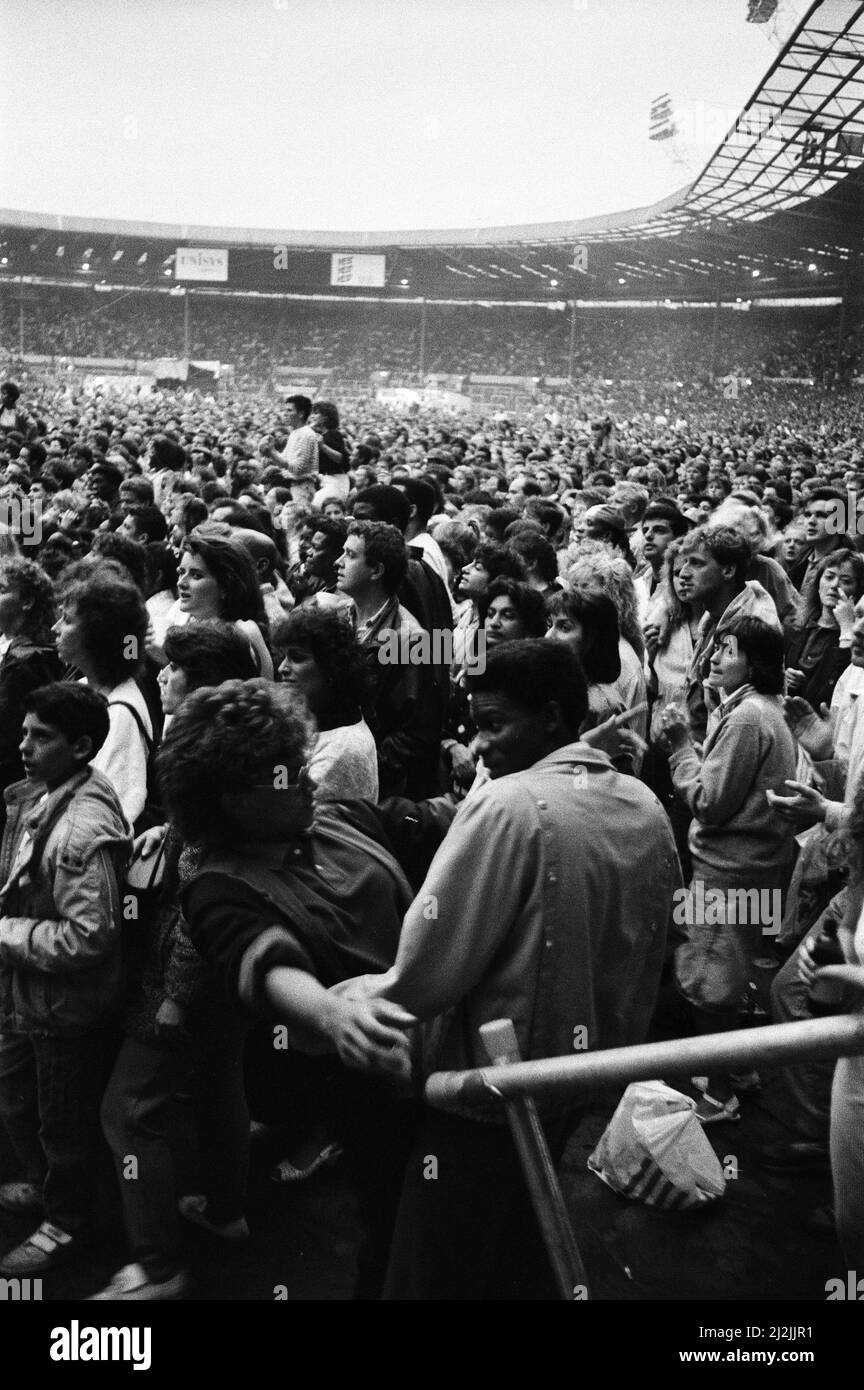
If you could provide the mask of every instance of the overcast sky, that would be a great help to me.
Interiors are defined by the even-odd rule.
[[[691,181],[778,51],[766,27],[746,24],[747,0],[0,0],[0,206],[44,212],[279,229],[356,229],[476,226],[574,218],[648,204]],[[650,100],[667,90],[681,115],[682,136],[674,145],[647,141]],[[802,0],[781,0],[780,21],[785,33],[806,7]]]

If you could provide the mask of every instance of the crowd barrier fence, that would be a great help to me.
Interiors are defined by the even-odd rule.
[[[758,1066],[782,1066],[809,1060],[864,1054],[864,1013],[823,1018],[529,1061],[521,1061],[513,1022],[507,1018],[482,1025],[480,1035],[491,1064],[489,1068],[433,1073],[426,1082],[425,1099],[436,1108],[482,1109],[503,1104],[561,1300],[587,1298],[590,1285],[539,1117],[535,1097],[558,1100],[598,1088],[657,1078],[687,1077],[719,1070],[739,1071]]]

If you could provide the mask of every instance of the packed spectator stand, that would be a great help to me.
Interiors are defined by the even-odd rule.
[[[755,380],[783,378],[848,383],[859,370],[862,328],[854,319],[844,320],[839,306],[786,308],[725,305],[715,341],[712,329],[713,309],[669,304],[617,308],[579,307],[572,344],[570,315],[565,305],[548,307],[427,304],[423,352],[423,375],[502,376],[535,380],[548,378],[641,385],[706,382],[712,377],[735,375]],[[387,373],[389,384],[415,384],[420,378],[420,308],[416,302],[318,304],[269,297],[237,298],[195,290],[189,313],[188,356],[231,365],[237,385],[254,390],[283,364],[300,373],[311,369],[335,384],[367,382],[373,373]],[[31,355],[136,361],[184,356],[184,300],[167,291],[37,288],[21,300],[9,281],[0,295],[0,344],[8,361]]]

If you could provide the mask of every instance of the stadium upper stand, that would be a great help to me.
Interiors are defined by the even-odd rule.
[[[816,0],[699,176],[684,189],[648,207],[578,221],[477,229],[365,233],[176,226],[76,218],[12,210],[0,211],[0,348],[9,360],[37,356],[111,359],[128,365],[166,356],[228,363],[245,384],[266,384],[281,365],[325,379],[367,381],[372,372],[389,373],[390,385],[438,373],[628,381],[698,379],[731,373],[847,380],[857,370],[864,289],[861,249],[864,201],[864,4],[848,0]],[[219,284],[178,283],[178,254],[191,246],[225,252],[225,280]],[[379,256],[380,284],[362,284],[363,256]]]

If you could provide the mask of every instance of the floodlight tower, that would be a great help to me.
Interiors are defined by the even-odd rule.
[[[695,171],[684,151],[684,147],[678,138],[679,131],[672,105],[671,95],[667,92],[654,99],[651,104],[649,118],[649,140],[656,143],[664,142],[672,163],[682,167],[693,175]]]

